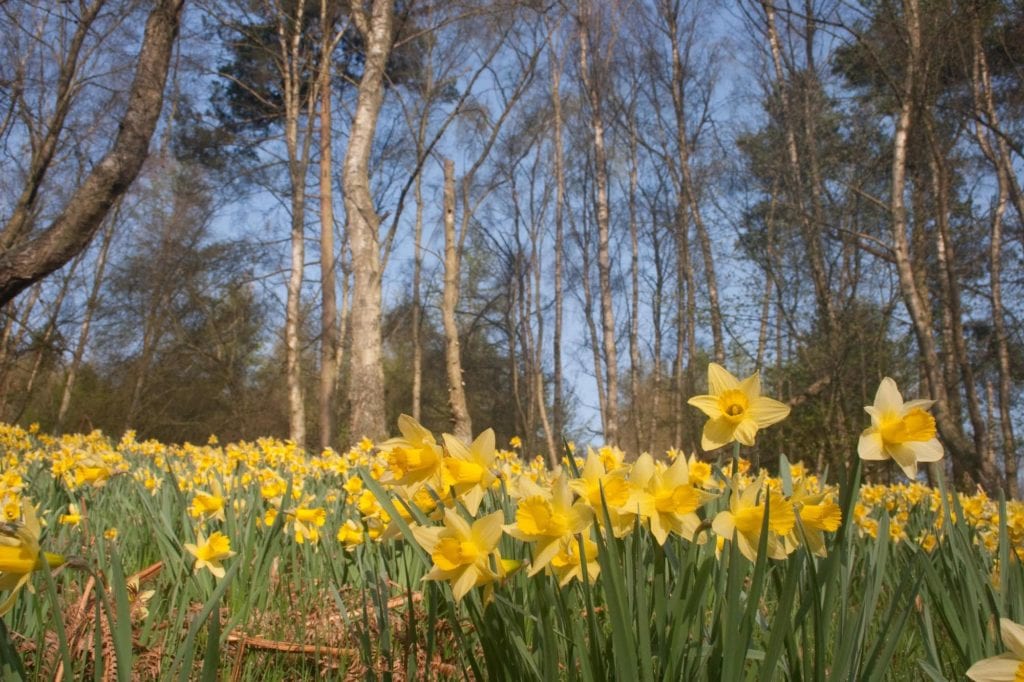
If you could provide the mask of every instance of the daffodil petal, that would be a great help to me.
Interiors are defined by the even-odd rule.
[[[1016,671],[1021,664],[1020,660],[1010,655],[1005,655],[983,659],[970,667],[966,672],[967,677],[976,682],[1014,682],[1016,678]]]
[[[791,411],[790,406],[777,400],[766,397],[758,397],[752,400],[749,410],[750,416],[756,421],[758,428],[764,428],[779,422],[787,418]]]
[[[503,511],[497,511],[475,521],[472,527],[471,535],[474,541],[483,552],[490,552],[496,546],[501,536],[504,517]]]
[[[881,436],[877,429],[870,428],[864,431],[861,435],[858,444],[858,454],[861,459],[869,461],[879,461],[887,459],[888,457],[883,448],[883,444]]]
[[[1000,618],[1000,627],[1001,637],[1004,644],[1018,659],[1024,660],[1024,626],[1006,618]]]
[[[874,408],[884,413],[889,411],[900,412],[904,404],[903,399],[894,380],[889,377],[885,377],[880,384],[875,397],[874,404]]]
[[[718,397],[711,395],[701,395],[692,397],[687,401],[689,405],[697,408],[707,416],[713,419],[723,416]]]
[[[936,438],[926,441],[910,441],[902,445],[913,452],[915,459],[919,462],[932,462],[942,460],[944,453],[943,447]]]
[[[734,438],[734,434],[736,425],[724,417],[710,419],[705,423],[702,434],[702,441],[701,446],[705,451],[717,449],[731,442]]]
[[[738,379],[719,364],[711,362],[708,367],[709,392],[714,395],[719,395],[724,392],[731,389],[737,389],[741,386]]]
[[[735,425],[734,434],[735,440],[744,445],[749,447],[754,445],[758,427],[758,423],[753,419],[746,419]]]

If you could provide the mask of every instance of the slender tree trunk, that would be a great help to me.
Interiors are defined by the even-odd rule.
[[[951,450],[954,472],[961,485],[966,485],[968,481],[981,473],[972,443],[966,438],[960,429],[957,417],[950,411],[946,386],[943,380],[941,365],[935,345],[925,302],[918,288],[907,238],[907,212],[904,199],[908,144],[918,83],[917,73],[920,54],[920,35],[918,0],[905,0],[904,7],[909,48],[904,81],[899,95],[901,99],[893,141],[890,205],[895,258],[901,291],[918,343],[923,367],[931,395],[937,401],[934,408],[937,426],[945,444]]]
[[[631,252],[631,309],[629,342],[630,364],[630,414],[634,436],[635,453],[639,455],[645,442],[643,421],[641,417],[642,405],[640,383],[641,364],[639,345],[639,325],[640,289],[638,224],[636,198],[638,183],[638,173],[637,134],[635,117],[631,116],[629,128],[630,143],[629,192],[628,200],[629,208],[629,225]]]
[[[52,303],[52,307],[48,321],[36,344],[36,352],[32,367],[21,394],[22,401],[20,410],[12,421],[18,422],[30,402],[35,384],[52,337],[56,331],[61,309],[68,292],[75,273],[83,258],[85,251],[78,254],[72,261],[57,293]]]
[[[414,257],[412,283],[412,340],[412,416],[418,423],[421,419],[423,360],[421,283],[423,262],[422,251],[422,238],[424,205],[422,191],[422,173],[417,173],[414,183],[415,212],[414,233]],[[420,135],[417,141],[417,157],[423,153],[422,139],[426,121],[426,115],[421,118]]]
[[[564,438],[565,421],[563,400],[562,337],[564,295],[563,284],[564,222],[565,184],[563,138],[563,122],[560,90],[561,60],[553,57],[551,61],[551,95],[553,111],[552,129],[555,182],[555,193],[554,220],[555,224],[554,267],[554,323],[552,343],[553,369],[553,431],[560,438]],[[549,464],[552,469],[560,464],[557,452],[551,451],[549,455]]]
[[[73,392],[87,345],[92,319],[98,306],[101,288],[110,246],[112,242],[120,209],[120,203],[104,231],[97,259],[94,265],[94,275],[91,289],[85,305],[82,321],[80,325],[78,339],[66,377],[54,428],[56,434],[62,433],[70,405]]]
[[[321,30],[323,35],[320,70],[320,136],[319,163],[321,294],[321,353],[319,411],[320,447],[325,449],[331,446],[334,436],[334,408],[338,369],[336,364],[338,336],[335,269],[334,223],[332,173],[332,127],[331,100],[332,96],[330,46],[331,25],[327,13],[327,4],[325,0],[321,0]]]
[[[724,338],[718,288],[710,237],[704,222],[690,164],[690,142],[687,130],[685,95],[685,80],[679,40],[677,8],[666,8],[665,14],[672,52],[672,96],[675,119],[676,142],[678,149],[680,191],[689,208],[705,268],[705,276],[708,292],[714,353],[714,359],[721,364],[725,362]]]
[[[610,232],[607,155],[605,147],[602,97],[592,71],[589,54],[589,6],[583,9],[579,30],[580,54],[580,69],[589,103],[592,141],[594,153],[595,195],[595,215],[598,232],[597,259],[602,330],[602,343],[605,366],[605,420],[602,424],[606,443],[615,444],[618,439],[618,386],[617,353],[615,342],[615,324],[611,283]]]
[[[369,159],[384,92],[383,85],[385,70],[392,46],[393,1],[389,0],[372,0],[370,14],[366,12],[363,0],[353,0],[351,4],[353,20],[363,39],[366,51],[363,74],[359,84],[355,114],[350,129],[349,142],[344,161],[343,184],[354,279],[351,317],[352,345],[349,395],[351,424],[350,437],[355,439],[365,435],[377,441],[386,433],[381,319],[382,289],[378,231],[380,219],[375,210],[369,183]]]
[[[936,211],[938,260],[940,268],[939,279],[943,296],[944,310],[948,311],[951,348],[957,371],[951,386],[963,383],[969,418],[972,426],[976,455],[983,465],[984,477],[990,480],[998,479],[998,472],[987,464],[986,453],[987,431],[973,370],[968,356],[962,321],[961,301],[956,264],[956,258],[948,221],[949,205],[947,171],[944,158],[930,121],[925,121],[931,148],[930,163]]]
[[[472,439],[472,421],[467,407],[461,360],[459,333],[456,316],[456,310],[459,298],[460,276],[460,256],[455,226],[455,190],[454,161],[445,158],[444,165],[444,222],[445,264],[442,317],[446,341],[446,371],[448,383],[448,392],[454,435],[468,444]]]
[[[1000,430],[1006,495],[1016,500],[1020,493],[1018,479],[1018,464],[1012,420],[1010,412],[1012,383],[1009,348],[1002,295],[1002,248],[1003,220],[1011,193],[1013,170],[1005,140],[999,139],[995,147],[989,142],[986,131],[980,121],[987,117],[993,124],[999,124],[992,96],[987,60],[983,51],[978,17],[973,17],[972,42],[974,53],[972,77],[976,123],[975,134],[982,151],[995,168],[998,182],[998,195],[992,215],[989,255],[992,318],[998,363],[998,397]]]

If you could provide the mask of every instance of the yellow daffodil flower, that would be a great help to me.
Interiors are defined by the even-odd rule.
[[[474,587],[488,584],[499,578],[503,567],[496,547],[502,533],[503,512],[498,511],[478,519],[471,525],[452,509],[445,509],[444,526],[436,527],[412,526],[412,531],[416,540],[431,557],[434,564],[433,568],[424,576],[423,580],[446,581],[451,583],[454,597],[458,602]],[[497,568],[492,568],[492,560]]]
[[[0,590],[11,592],[0,604],[0,616],[5,615],[13,606],[22,587],[26,586],[33,571],[46,567],[55,567],[64,563],[64,556],[40,551],[39,540],[41,528],[33,507],[27,499],[22,499],[22,522],[7,523],[0,525]]]
[[[469,447],[450,434],[442,434],[447,455],[443,458],[444,470],[443,478],[445,490],[454,489],[455,495],[462,501],[470,515],[476,515],[484,494],[494,481],[495,435],[493,429],[488,429],[477,436]]]
[[[1024,627],[1006,618],[1000,618],[1000,631],[1004,646],[1009,649],[1007,653],[981,660],[972,665],[966,672],[967,677],[975,682],[1013,682],[1024,679]]]
[[[757,431],[785,419],[790,414],[790,407],[776,400],[761,396],[760,380],[757,372],[741,381],[716,363],[710,363],[708,369],[709,394],[692,397],[687,403],[703,411],[709,418],[703,429],[701,447],[706,451],[716,449],[734,441],[747,446],[753,446]]]
[[[526,493],[519,501],[516,513],[516,523],[505,526],[504,531],[511,536],[525,542],[535,543],[529,575],[532,576],[544,569],[561,549],[563,540],[571,539],[590,525],[592,519],[591,512],[584,501],[574,502],[567,480],[560,475],[547,491],[528,479],[522,479],[519,490]]]
[[[189,512],[192,517],[205,520],[216,519],[225,522],[224,504],[225,505],[224,495],[219,482],[214,478],[211,487],[212,492],[197,491],[190,507]]]
[[[237,553],[230,549],[230,539],[218,530],[207,539],[200,532],[197,536],[197,544],[187,543],[184,546],[187,551],[196,557],[194,572],[204,567],[209,569],[216,578],[224,578],[225,570],[221,562]]]
[[[687,459],[679,456],[669,468],[659,468],[649,454],[644,453],[633,464],[630,475],[631,494],[625,508],[634,509],[644,519],[648,519],[651,532],[660,546],[664,545],[669,533],[673,532],[691,541],[701,521],[695,510],[715,496],[690,485]],[[698,539],[702,542],[707,538],[702,536]]]
[[[357,522],[352,519],[348,519],[340,526],[336,538],[344,546],[346,550],[351,549],[364,543],[365,538],[363,529]]]
[[[588,537],[583,537],[584,555],[581,559],[578,537],[572,536],[559,540],[558,545],[558,551],[551,559],[550,568],[559,582],[559,586],[564,586],[574,579],[583,580],[583,574],[582,564],[585,558],[588,582],[592,583],[596,580],[600,572],[600,565],[598,561],[598,545]]]
[[[385,452],[390,472],[387,482],[403,486],[416,487],[433,478],[438,477],[442,463],[442,450],[431,433],[412,418],[404,414],[399,417],[398,426],[403,436],[390,439],[379,445],[380,449]]]
[[[872,461],[893,459],[910,479],[915,479],[917,472],[917,462],[938,462],[943,456],[943,448],[936,438],[935,418],[926,412],[935,401],[929,400],[913,400],[905,402],[894,380],[885,376],[878,388],[873,405],[864,407],[873,424],[861,433],[858,445],[858,453],[861,459]]]
[[[790,499],[797,512],[797,521],[802,531],[802,536],[795,533],[790,536],[790,546],[795,549],[801,538],[812,553],[818,556],[826,556],[823,532],[836,532],[842,523],[842,512],[838,504],[833,501],[830,492],[810,493],[805,480],[799,480]]]
[[[588,454],[579,478],[570,481],[569,487],[590,506],[599,524],[604,524],[604,508],[607,512],[615,537],[623,537],[633,530],[636,512],[628,507],[631,491],[631,485],[626,478],[626,469],[621,467],[611,471],[606,470],[602,457],[591,449]],[[602,492],[606,503],[602,506]]]
[[[81,522],[82,517],[77,504],[72,503],[68,505],[68,513],[60,516],[58,520],[60,524],[77,526]]]
[[[783,540],[794,528],[796,517],[792,504],[777,493],[768,492],[764,484],[766,476],[762,473],[754,482],[741,490],[735,480],[728,510],[724,510],[718,513],[712,523],[713,532],[727,540],[735,539],[742,554],[752,562],[756,562],[766,506],[762,493],[769,494],[767,553],[770,558],[783,559],[791,548]]]

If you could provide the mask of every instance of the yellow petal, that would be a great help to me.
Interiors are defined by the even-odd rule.
[[[715,419],[710,419],[706,422],[703,430],[701,447],[706,451],[716,449],[725,445],[733,441],[736,427],[731,421],[723,416]]]
[[[717,396],[713,395],[701,395],[692,397],[687,401],[689,405],[696,407],[700,410],[707,416],[713,419],[719,417],[723,414],[720,406],[720,402]]]
[[[711,362],[708,367],[709,392],[715,396],[719,395],[727,390],[740,388],[740,383],[738,379],[717,363]]]
[[[763,397],[759,397],[752,400],[749,410],[749,414],[757,423],[758,428],[764,428],[779,422],[787,418],[791,410],[790,406],[771,398]]]

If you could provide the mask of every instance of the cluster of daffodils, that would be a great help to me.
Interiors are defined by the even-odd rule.
[[[826,534],[838,529],[842,521],[835,492],[795,463],[786,482],[752,470],[739,449],[754,444],[758,432],[788,417],[789,406],[762,395],[758,374],[741,380],[713,362],[708,369],[708,393],[688,401],[707,416],[701,443],[707,451],[736,443],[734,455],[718,466],[672,449],[662,458],[643,453],[630,463],[619,449],[607,446],[578,453],[572,443],[562,466],[552,471],[541,457],[523,458],[521,440],[513,437],[507,449],[499,448],[490,429],[468,444],[446,433],[439,439],[408,416],[399,419],[399,436],[378,444],[365,439],[346,452],[305,453],[293,443],[267,438],[251,442],[172,445],[140,440],[130,431],[115,444],[98,432],[58,437],[0,424],[0,523],[0,550],[19,557],[19,564],[0,564],[0,588],[13,597],[32,571],[57,560],[39,551],[40,526],[24,489],[26,480],[40,481],[46,472],[75,501],[60,509],[39,509],[39,516],[69,530],[64,542],[88,544],[89,533],[117,538],[117,528],[89,527],[86,510],[118,481],[156,497],[175,487],[174,499],[185,499],[195,542],[182,542],[193,568],[222,577],[234,556],[227,521],[254,518],[266,529],[279,523],[288,538],[315,551],[342,551],[399,538],[405,525],[432,561],[426,578],[450,583],[458,599],[477,586],[494,586],[513,571],[553,575],[559,583],[599,579],[598,549],[600,537],[622,537],[637,531],[649,534],[655,543],[712,541],[719,551],[733,541],[741,554],[754,561],[763,543],[767,557],[781,559],[802,545],[817,556],[825,554]],[[904,401],[892,379],[884,379],[869,413],[871,424],[860,437],[859,452],[864,459],[893,459],[910,476],[918,464],[941,457],[928,401]],[[864,489],[852,521],[868,536],[883,506],[890,514],[890,533],[907,534],[913,518],[912,505],[891,501],[899,496],[938,508],[934,491],[912,486]],[[997,513],[991,501],[965,495],[960,501],[986,545],[994,541]],[[1024,509],[1011,505],[1008,525],[1015,542],[1024,541]],[[906,538],[929,543],[923,534]]]
[[[574,455],[553,472],[531,464],[514,472],[500,468],[493,431],[484,431],[470,445],[447,433],[439,440],[407,415],[399,419],[400,436],[379,445],[387,468],[380,480],[389,499],[368,501],[367,511],[382,522],[384,536],[396,535],[380,505],[392,507],[409,523],[412,535],[433,562],[424,579],[450,582],[455,600],[460,600],[475,586],[490,589],[513,571],[524,568],[530,576],[548,572],[563,586],[574,580],[599,579],[598,542],[601,536],[621,538],[636,531],[647,533],[660,546],[674,537],[680,541],[702,544],[715,537],[718,547],[734,541],[742,555],[755,562],[763,539],[768,558],[782,559],[802,545],[819,556],[825,553],[824,533],[838,530],[842,518],[832,489],[822,487],[815,477],[793,476],[791,494],[785,495],[780,480],[745,473],[750,464],[738,458],[714,472],[710,464],[672,450],[666,462],[644,453],[630,463],[617,448],[589,449],[585,458]],[[741,381],[714,363],[709,368],[709,393],[689,401],[709,417],[702,438],[706,450],[733,443],[753,445],[757,431],[784,419],[790,408],[761,394],[758,374]],[[514,555],[530,557],[523,563],[502,556],[499,545],[503,535],[513,539]],[[515,509],[505,519],[503,508]]]

